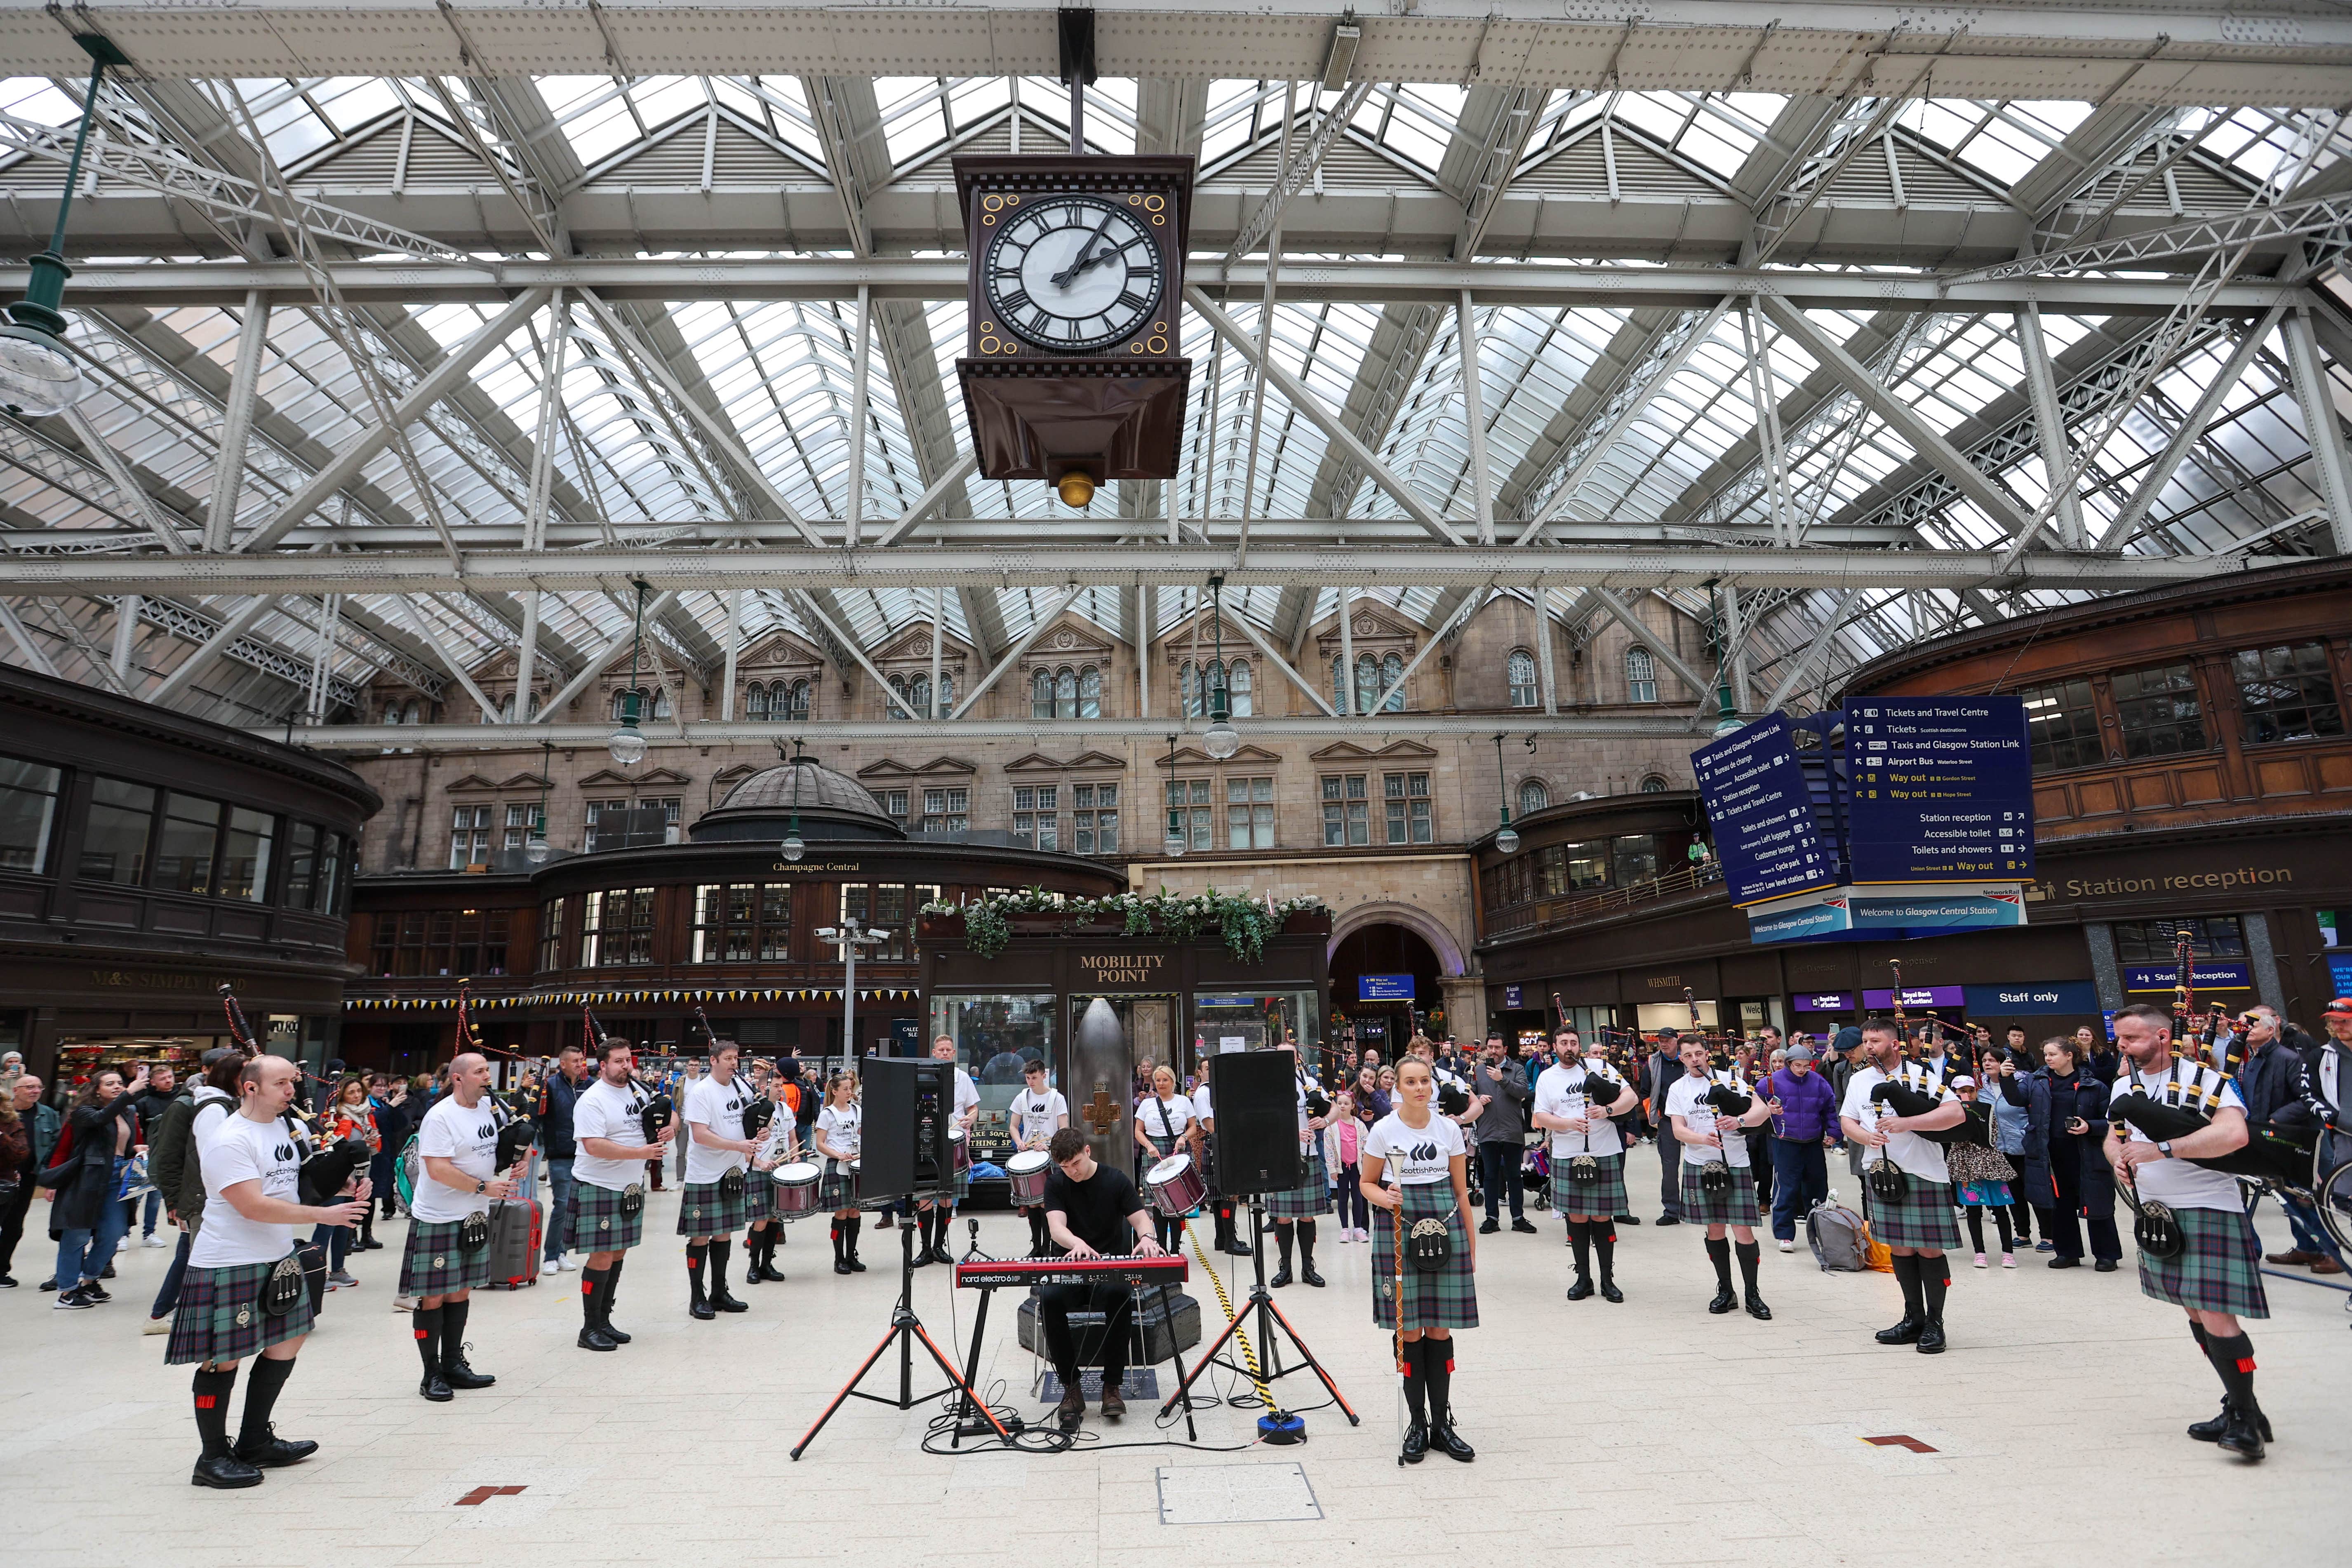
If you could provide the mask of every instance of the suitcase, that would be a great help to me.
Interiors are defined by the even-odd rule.
[[[488,1289],[517,1289],[538,1282],[544,1238],[544,1209],[540,1201],[532,1197],[495,1200],[488,1209],[489,1233],[488,1247],[489,1268]]]

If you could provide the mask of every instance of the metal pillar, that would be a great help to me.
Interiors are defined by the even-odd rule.
[[[257,400],[258,370],[265,344],[269,309],[258,289],[247,291],[215,468],[212,490],[206,518],[204,548],[210,552],[224,552],[231,548],[237,500],[241,492],[251,424]]]

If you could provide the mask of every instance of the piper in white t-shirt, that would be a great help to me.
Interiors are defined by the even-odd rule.
[[[2141,1246],[2140,1277],[2143,1294],[2183,1307],[2195,1337],[2225,1386],[2222,1414],[2189,1428],[2189,1435],[2253,1462],[2262,1459],[2272,1433],[2253,1393],[2253,1351],[2240,1319],[2268,1317],[2259,1248],[2234,1176],[2190,1162],[2224,1156],[2245,1145],[2250,1136],[2245,1107],[2233,1081],[2198,1063],[2173,1063],[2171,1020],[2153,1006],[2138,1005],[2117,1011],[2113,1026],[2124,1068],[2109,1099],[2109,1128],[2104,1150],[2119,1183],[2132,1190],[2143,1206],[2160,1204],[2168,1208],[2182,1245],[2174,1258],[2158,1258]],[[2137,1092],[2159,1104],[2185,1104],[2208,1112],[2207,1125],[2179,1138],[2158,1142],[2119,1112],[2116,1101]]]
[[[297,1226],[356,1226],[368,1213],[369,1184],[362,1177],[353,1194],[318,1207],[299,1203],[300,1150],[282,1117],[292,1101],[299,1073],[295,1062],[266,1054],[247,1061],[237,1077],[238,1110],[231,1115],[208,1119],[196,1150],[206,1191],[205,1216],[190,1251],[165,1361],[173,1364],[198,1363],[193,1384],[194,1414],[204,1447],[191,1478],[197,1486],[235,1489],[261,1484],[261,1468],[292,1465],[316,1452],[316,1442],[278,1439],[270,1424],[271,1412],[312,1322],[308,1291],[298,1291],[289,1311],[273,1315],[262,1304],[273,1268],[292,1251]],[[240,1360],[258,1352],[259,1358],[248,1384],[239,1436],[233,1447],[226,1435],[227,1410]]]
[[[826,1082],[826,1101],[816,1119],[812,1136],[816,1151],[824,1160],[822,1189],[835,1206],[832,1234],[835,1252],[835,1271],[842,1275],[866,1270],[856,1256],[856,1246],[861,1226],[852,1165],[860,1158],[862,1133],[862,1108],[857,1100],[858,1079],[853,1072],[837,1071]]]
[[[1613,1282],[1614,1218],[1629,1203],[1623,1178],[1623,1144],[1612,1118],[1631,1112],[1640,1101],[1633,1086],[1610,1075],[1599,1056],[1585,1058],[1577,1032],[1564,1029],[1555,1037],[1556,1064],[1539,1074],[1535,1084],[1531,1121],[1537,1129],[1549,1132],[1550,1187],[1555,1207],[1562,1214],[1575,1262],[1575,1277],[1566,1299],[1579,1301],[1594,1294],[1590,1255],[1598,1251],[1601,1296],[1610,1302],[1622,1302],[1623,1293]]]
[[[1454,1329],[1477,1326],[1475,1273],[1475,1232],[1469,1221],[1465,1142],[1460,1124],[1432,1109],[1436,1079],[1428,1061],[1411,1054],[1398,1067],[1396,1109],[1375,1123],[1360,1144],[1359,1186],[1376,1211],[1372,1268],[1375,1322],[1395,1331],[1394,1350],[1412,1416],[1400,1453],[1403,1462],[1419,1463],[1433,1445],[1460,1462],[1475,1459],[1475,1450],[1454,1431],[1449,1409]],[[1444,1263],[1430,1270],[1404,1260],[1405,1241],[1426,1223],[1444,1232]]]
[[[918,1266],[933,1262],[950,1265],[954,1260],[945,1243],[954,1208],[954,1199],[920,1199],[916,1203],[919,1240],[913,1258]],[[960,1067],[952,1068],[954,1124],[963,1130],[966,1150],[981,1103],[971,1078]],[[930,1053],[934,1061],[953,1064],[957,1058],[957,1044],[951,1036],[941,1034],[933,1040]],[[965,1195],[970,1186],[970,1169],[967,1163],[956,1179],[956,1197]]]
[[[1870,1161],[1865,1155],[1864,1191],[1874,1237],[1886,1244],[1906,1306],[1905,1319],[1874,1336],[1883,1344],[1914,1343],[1920,1353],[1938,1353],[1947,1347],[1942,1311],[1949,1281],[1945,1252],[1958,1246],[1959,1231],[1953,1215],[1948,1165],[1940,1146],[1920,1135],[1958,1126],[1967,1109],[1920,1065],[1905,1061],[1899,1031],[1894,1023],[1874,1018],[1862,1026],[1865,1066],[1850,1078],[1841,1106],[1841,1121],[1849,1139],[1876,1150],[1901,1173],[1902,1195],[1883,1199],[1871,1185]],[[1933,1111],[1916,1117],[1902,1116],[1871,1092],[1890,1079],[1940,1100]]]
[[[1759,1251],[1753,1234],[1759,1218],[1746,1131],[1769,1120],[1771,1108],[1731,1070],[1712,1071],[1708,1045],[1695,1037],[1679,1043],[1683,1075],[1669,1087],[1665,1108],[1669,1132],[1686,1151],[1681,1165],[1681,1205],[1685,1217],[1706,1223],[1706,1247],[1719,1285],[1708,1309],[1711,1313],[1727,1313],[1743,1301],[1750,1317],[1768,1321],[1772,1314],[1760,1297],[1757,1278]],[[1707,1096],[1721,1089],[1751,1102],[1737,1116],[1724,1113]],[[1731,1262],[1735,1252],[1742,1273],[1743,1297],[1735,1300],[1731,1281]],[[1709,1190],[1714,1180],[1724,1183],[1721,1190]],[[1710,1166],[1723,1167],[1711,1175]]]
[[[400,1291],[417,1300],[412,1325],[425,1370],[418,1392],[430,1401],[446,1402],[454,1390],[491,1386],[496,1377],[473,1372],[466,1358],[464,1335],[472,1288],[488,1280],[488,1247],[467,1250],[463,1244],[467,1222],[494,1201],[514,1196],[523,1160],[504,1174],[496,1170],[498,1134],[505,1117],[488,1093],[492,1074],[485,1056],[468,1051],[455,1058],[448,1068],[449,1092],[433,1104],[420,1125],[416,1142],[423,1169],[411,1205],[412,1218],[404,1257]]]
[[[648,1143],[644,1131],[649,1093],[635,1080],[634,1052],[628,1040],[607,1036],[600,1041],[595,1079],[575,1101],[574,1213],[571,1217],[572,1247],[586,1254],[580,1288],[584,1325],[575,1342],[591,1351],[611,1351],[632,1338],[612,1327],[612,1300],[627,1250],[642,1239],[644,1184],[649,1163],[657,1169],[674,1132],[664,1125]]]
[[[748,1310],[748,1304],[732,1296],[727,1286],[734,1229],[745,1220],[748,1205],[747,1166],[758,1145],[744,1134],[743,1113],[756,1097],[751,1086],[737,1073],[740,1049],[734,1041],[713,1039],[709,1075],[688,1084],[681,1098],[680,1112],[688,1129],[689,1144],[677,1232],[686,1239],[691,1316],[701,1321]],[[706,1259],[710,1272],[707,1295],[704,1283]]]

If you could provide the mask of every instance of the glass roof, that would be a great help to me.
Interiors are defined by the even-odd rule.
[[[957,301],[875,310],[859,475],[855,300],[636,301],[610,318],[572,294],[517,330],[280,548],[367,548],[370,532],[517,539],[528,518],[537,443],[547,431],[551,526],[587,544],[769,512],[768,489],[833,539],[861,489],[868,535],[912,506],[971,438],[956,374],[967,323]],[[961,233],[940,193],[943,153],[1008,141],[1016,116],[1042,151],[1066,135],[1068,91],[1043,78],[875,77],[849,94],[796,77],[557,76],[496,84],[362,77],[107,87],[101,124],[122,148],[257,179],[271,162],[304,198],[408,225],[453,249],[493,257],[522,231],[479,216],[435,230],[431,202],[394,200],[378,137],[405,126],[464,160],[478,139],[550,207],[592,195],[608,230],[574,245],[598,256],[852,255],[824,182],[834,126],[869,171],[856,191],[879,254],[959,255]],[[1492,493],[1510,539],[1577,465],[1581,479],[1552,510],[1561,525],[1666,524],[1753,541],[1773,526],[1759,405],[1775,409],[1793,519],[1916,549],[1998,548],[2008,533],[1763,311],[1726,310],[1670,374],[1643,382],[1652,356],[1705,322],[1703,308],[1485,304],[1471,315]],[[1687,230],[1762,204],[1808,153],[1818,112],[1773,94],[1612,91],[1510,94],[1492,88],[1373,84],[1286,215],[1282,268],[1443,258],[1489,153],[1506,151],[1523,207],[1488,221],[1473,257],[1590,259],[1634,270],[1695,256]],[[2140,228],[2337,187],[2351,142],[2342,114],[2261,109],[2152,110],[1930,98],[1903,103],[1827,191],[1835,250],[1776,256],[1776,267],[1936,271],[1927,231],[2021,220],[2055,244],[2133,213]],[[140,482],[133,497],[64,423],[0,417],[0,542],[11,549],[152,550],[159,523],[200,537],[212,504],[244,307],[181,305],[143,311],[73,308],[70,334],[97,389],[78,412]],[[1418,538],[1405,508],[1192,310],[1179,339],[1192,363],[1181,467],[1167,485],[1119,487],[1080,522],[1041,485],[966,480],[909,541],[1165,538],[1226,545],[1250,522],[1284,541]],[[1237,288],[1221,306],[1433,512],[1464,528],[1477,511],[1457,316],[1450,306],[1292,297],[1271,308]],[[352,310],[358,364],[315,301],[274,310],[257,379],[259,410],[230,510],[238,532],[268,523],[328,458],[498,312],[489,302]],[[2172,555],[2324,549],[2325,515],[2281,338],[2262,342],[2120,549]],[[2004,309],[1927,314],[1819,309],[1807,314],[2031,514],[2050,483],[2031,426],[2019,321]],[[1165,126],[1144,83],[1105,78],[1086,90],[1087,142],[1102,153],[1177,145],[1197,125],[1196,280],[1213,276],[1224,233],[1266,197],[1291,97],[1295,156],[1342,100],[1305,82],[1162,84],[1191,101]],[[2252,327],[2216,315],[2122,422],[2081,483],[2085,530],[2102,538]],[[339,680],[438,665],[428,637],[472,661],[514,645],[512,605],[357,595],[331,657]],[[649,155],[683,133],[715,150],[721,132],[746,136],[748,180],[815,194],[767,244],[694,229],[656,211],[680,200],[673,164]],[[2156,323],[2147,317],[2045,310],[2040,321],[2075,438],[2105,423],[2098,388]],[[1835,644],[1842,665],[1956,623],[2061,601],[2060,596],[1872,593],[1850,611]],[[43,210],[60,166],[27,142],[79,114],[79,82],[0,79],[0,185]],[[170,260],[229,254],[230,220],[194,204],[176,239],[78,217],[74,258]],[[1021,637],[1062,594],[984,588],[944,595],[945,629],[961,641]],[[934,614],[928,589],[834,592],[819,607],[867,649]],[[572,662],[627,629],[629,605],[598,593],[546,595],[551,658]],[[1759,598],[1752,668],[1801,651],[1843,595],[1821,590]],[[662,618],[666,659],[713,661],[728,612],[717,595],[684,594]],[[299,659],[317,647],[318,602],[283,599],[252,634]],[[826,638],[788,587],[747,595],[744,629]],[[1299,598],[1267,586],[1226,594],[1223,611],[1270,628]],[[1402,584],[1372,595],[1426,622],[1459,599]],[[1070,609],[1126,638],[1118,591],[1095,587]],[[1192,612],[1194,589],[1157,589],[1161,628]],[[716,415],[722,437],[681,414],[671,381]],[[1587,439],[1633,396],[1635,414],[1604,448]],[[500,180],[480,169],[467,207],[487,213]],[[90,185],[96,204],[137,194],[107,173]],[[1337,594],[1315,587],[1307,616],[1333,614]],[[550,420],[542,404],[558,357],[562,392]],[[98,626],[95,600],[55,606]]]

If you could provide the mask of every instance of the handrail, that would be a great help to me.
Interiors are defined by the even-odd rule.
[[[1720,861],[1711,858],[1663,875],[1576,897],[1533,900],[1492,913],[1481,922],[1488,937],[1550,930],[1584,923],[1605,914],[1688,895],[1723,883]]]

